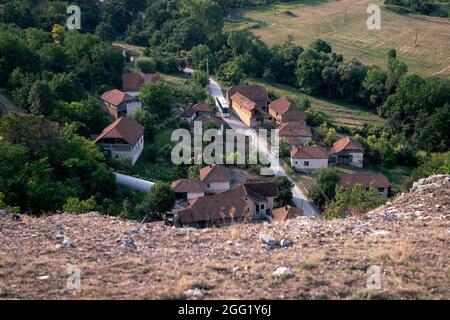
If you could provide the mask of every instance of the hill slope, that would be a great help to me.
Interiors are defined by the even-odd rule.
[[[349,299],[353,298],[450,299],[450,260],[450,175],[431,177],[416,184],[411,192],[372,212],[364,218],[358,217],[329,221],[318,218],[299,218],[283,224],[263,225],[242,225],[219,229],[196,230],[192,229],[167,229],[160,225],[142,225],[96,214],[76,215],[61,214],[39,218],[1,214],[0,221],[0,298],[47,298],[51,299],[96,298],[228,298],[251,299],[271,298],[280,299]],[[66,291],[66,263],[77,264],[81,270],[81,291]],[[367,271],[372,264],[381,267],[381,290],[366,289]],[[269,248],[260,241],[260,233],[291,240],[292,246]],[[272,272],[283,266],[292,268],[294,276],[286,279],[273,278]]]
[[[385,68],[387,51],[391,48],[396,48],[400,58],[407,63],[410,72],[426,76],[437,74],[445,76],[449,75],[450,57],[450,19],[424,16],[415,14],[407,15],[399,14],[383,8],[383,0],[298,0],[291,3],[280,3],[240,12],[232,16],[228,23],[230,29],[248,28],[257,35],[261,36],[269,45],[277,44],[285,41],[288,35],[292,35],[298,44],[307,45],[317,38],[321,38],[330,43],[334,51],[344,55],[348,59],[355,57],[367,64],[375,64]],[[366,26],[366,21],[369,16],[366,12],[369,5],[379,5],[381,9],[381,30],[369,30]],[[415,39],[418,29],[418,40],[415,46]]]

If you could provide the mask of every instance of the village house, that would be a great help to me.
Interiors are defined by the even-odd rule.
[[[136,113],[141,107],[141,103],[138,98],[132,96],[124,92],[117,89],[113,89],[104,93],[100,96],[100,99],[103,103],[107,111],[113,118],[117,119],[123,117],[130,117]]]
[[[103,130],[101,134],[96,138],[95,142],[98,146],[109,154],[112,159],[119,158],[129,159],[133,165],[137,162],[144,148],[144,128],[137,122],[127,118],[119,118]]]
[[[190,124],[192,124],[195,119],[202,115],[214,117],[214,107],[204,103],[199,103],[191,107],[186,108],[182,114],[181,113],[180,118],[186,121]]]
[[[138,97],[140,93],[140,90],[143,85],[147,83],[157,83],[160,79],[160,75],[156,73],[152,74],[134,73],[127,73],[122,75],[122,88],[125,93],[134,97]]]
[[[340,183],[341,186],[346,187],[354,185],[360,185],[367,191],[370,187],[372,183],[377,190],[380,196],[386,199],[388,198],[388,194],[390,186],[390,182],[385,175],[378,173],[354,173],[352,174],[345,174],[341,176]]]
[[[271,102],[268,107],[268,111],[271,118],[278,124],[285,122],[294,122],[305,121],[305,117],[303,111],[291,103],[290,101],[283,97],[283,98],[278,99]]]
[[[294,170],[299,171],[318,170],[317,169],[328,168],[328,151],[323,147],[315,145],[316,146],[310,146],[294,147],[291,151],[291,166]]]
[[[356,141],[351,137],[347,136],[335,142],[329,152],[329,165],[348,165],[357,167],[361,168],[363,167],[364,149],[361,144]]]
[[[311,141],[313,136],[311,130],[305,121],[298,121],[294,122],[284,122],[280,125],[279,130],[279,134],[280,138],[286,138],[292,146],[299,146],[303,145],[306,141]]]
[[[288,205],[282,207],[274,209],[272,213],[271,221],[274,222],[282,222],[286,221],[290,219],[294,219],[298,217],[303,216],[303,211],[295,207]]]
[[[187,179],[182,179],[172,182],[171,187],[175,192],[178,199],[189,200],[201,197],[205,195],[205,188],[201,182],[197,180]]]
[[[206,193],[218,193],[226,191],[231,188],[231,181],[229,169],[227,167],[220,165],[215,164],[209,165],[204,167],[200,169],[199,176],[200,180],[203,184],[206,189]]]
[[[264,123],[264,114],[260,107],[253,101],[244,96],[238,92],[230,97],[230,104],[231,108],[235,113],[241,121],[249,127],[254,127]]]
[[[275,200],[277,197],[277,185],[272,182],[258,182],[256,183],[248,183],[244,184],[220,194],[205,196],[189,201],[186,209],[178,211],[175,215],[175,221],[176,225],[200,228],[229,225],[235,223],[259,221],[268,219],[271,214]]]
[[[254,84],[256,85],[242,85],[234,86],[229,89],[227,93],[227,98],[231,107],[231,99],[237,92],[241,95],[254,102],[257,108],[263,112],[267,112],[268,108],[269,98],[267,90],[263,86]]]

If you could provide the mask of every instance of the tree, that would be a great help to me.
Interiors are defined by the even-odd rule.
[[[144,128],[144,134],[146,142],[152,142],[154,138],[155,128],[155,119],[148,111],[141,109],[134,114],[133,119],[141,124]]]
[[[327,204],[323,215],[327,218],[342,218],[351,215],[361,215],[383,204],[386,200],[379,196],[378,192],[375,186],[371,185],[368,191],[364,190],[360,184],[348,187],[343,187],[337,186],[335,200],[328,204]]]
[[[200,171],[200,167],[197,165],[193,165],[188,168],[188,178],[193,180],[197,180],[199,179]]]
[[[239,64],[239,60],[234,59],[220,66],[219,77],[225,81],[230,83],[233,84],[239,84],[245,77],[246,76],[242,70]]]
[[[43,68],[52,71],[56,73],[62,72],[65,70],[67,63],[67,57],[63,47],[59,44],[53,43],[48,43],[43,45],[41,49],[38,52],[41,59],[41,63]]]
[[[43,81],[38,81],[32,85],[31,89],[28,96],[28,103],[30,106],[30,110],[33,114],[40,115],[50,115],[52,111],[53,107],[54,100],[53,95],[47,82]]]
[[[145,57],[140,57],[135,61],[135,65],[137,69],[141,71],[143,73],[153,73],[156,71],[157,65],[155,60],[151,58]]]
[[[278,194],[277,203],[280,207],[292,204],[293,193],[292,192],[294,185],[287,177],[275,177],[275,182],[277,185],[278,190]]]
[[[81,200],[75,197],[72,197],[68,198],[66,203],[63,207],[63,211],[68,213],[81,214],[91,212],[97,209],[97,204],[94,197],[90,197],[89,199],[85,200]]]
[[[104,41],[113,41],[115,37],[115,33],[114,29],[110,23],[102,21],[95,29],[95,34],[99,37]]]
[[[283,158],[289,158],[291,153],[291,145],[287,138],[281,138],[280,141],[280,156]]]
[[[333,200],[335,196],[335,189],[340,180],[340,177],[336,169],[332,168],[328,168],[324,169],[320,169],[314,172],[313,177],[313,181],[310,186],[309,191],[309,195],[314,202],[319,205],[323,205],[327,202],[329,202]]]
[[[175,193],[171,187],[167,184],[155,184],[150,191],[144,200],[145,205],[151,213],[158,215],[159,217],[169,211],[174,207],[176,199]]]
[[[330,45],[325,41],[321,39],[318,39],[316,40],[310,44],[310,47],[318,52],[323,52],[328,54],[332,52],[332,49]]]
[[[51,90],[56,96],[64,101],[68,102],[79,101],[83,99],[86,95],[85,91],[84,91],[82,86],[79,85],[79,81],[75,75],[71,74],[63,73],[55,74],[54,73],[53,77],[49,83],[49,86]]]
[[[386,82],[388,77],[386,72],[377,66],[369,66],[367,74],[363,82],[363,87],[367,93],[370,104],[375,107],[379,106],[383,101],[386,95]]]
[[[195,71],[192,76],[195,83],[196,83],[202,87],[206,87],[209,83],[209,79],[207,74],[205,72],[201,71]]]
[[[171,103],[169,87],[166,83],[162,81],[158,81],[157,83],[152,83],[146,84],[141,88],[140,99],[142,101],[144,109],[150,113],[158,118],[163,119],[170,115],[171,108],[170,101]]]

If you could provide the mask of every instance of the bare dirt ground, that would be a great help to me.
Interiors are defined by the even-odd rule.
[[[139,224],[97,214],[75,215],[64,214],[35,218],[2,213],[0,219],[0,299],[11,299],[235,299],[450,299],[450,254],[450,176],[435,176],[415,185],[412,193],[406,194],[363,217],[353,217],[337,220],[303,217],[279,224],[265,225],[240,225],[219,229],[168,229],[159,224]],[[67,290],[67,264],[77,265],[81,271],[80,290]],[[372,265],[380,266],[380,290],[367,288],[368,271]],[[292,245],[269,247],[260,240],[261,234],[292,241]],[[281,278],[274,277],[273,272],[280,267],[289,267],[294,274]]]

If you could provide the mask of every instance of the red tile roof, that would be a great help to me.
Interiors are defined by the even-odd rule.
[[[160,75],[156,73],[152,74],[129,73],[127,73],[122,75],[122,87],[124,91],[131,92],[139,92],[141,87],[144,83],[154,83],[160,80]]]
[[[206,182],[229,182],[230,180],[229,170],[227,167],[220,165],[215,164],[213,165],[209,165],[200,169],[200,180]]]
[[[283,114],[281,116],[281,122],[296,122],[305,121],[305,116],[304,112],[297,107],[293,107],[293,106]]]
[[[251,220],[248,203],[245,199],[230,190],[220,194],[202,197],[189,201],[187,209],[179,211],[178,214],[179,219],[182,224],[187,224],[205,221],[205,222],[212,221],[219,221],[229,219],[246,219]]]
[[[144,128],[137,122],[127,118],[119,118],[103,130],[101,134],[96,138],[95,143],[100,142],[101,140],[106,138],[111,139],[122,139],[128,143],[134,146],[142,137],[144,132]]]
[[[269,104],[269,110],[270,110],[277,113],[281,115],[288,111],[292,106],[293,106],[291,102],[284,97],[281,98],[276,100],[275,100]]]
[[[296,147],[291,150],[291,156],[292,158],[301,159],[328,159],[328,152],[324,147],[318,146],[303,146],[299,148],[297,147]]]
[[[266,103],[269,99],[267,90],[262,86],[258,85],[241,85],[237,86],[234,86],[229,89],[227,94],[230,99],[234,94],[239,93],[249,99],[255,102],[262,101],[266,101]]]
[[[232,96],[231,96],[230,100],[235,102],[244,108],[251,112],[252,111],[255,109],[257,109],[257,106],[255,102],[251,100],[239,93],[236,93]]]
[[[293,219],[303,215],[303,211],[297,208],[288,205],[283,207],[274,209],[272,212],[272,220],[274,221],[281,222],[285,221],[289,219]]]
[[[187,179],[182,179],[172,182],[171,186],[173,190],[177,193],[204,193],[205,189],[201,182],[197,180]]]
[[[371,183],[375,183],[376,188],[389,188],[390,186],[389,180],[383,174],[377,173],[356,173],[354,174],[346,174],[342,175],[340,181],[340,185],[344,186],[348,186],[352,185],[359,184],[364,188],[370,188]]]
[[[117,106],[124,102],[132,101],[137,99],[134,97],[129,95],[122,91],[117,89],[113,89],[104,93],[100,96],[100,99],[114,106]]]
[[[138,92],[143,83],[143,80],[141,75],[137,73],[128,73],[122,75],[122,87],[124,91],[131,92]]]
[[[361,144],[356,141],[351,137],[347,136],[335,142],[330,150],[329,154],[335,154],[340,152],[344,150],[356,150],[364,153],[364,149]]]
[[[305,121],[297,121],[295,122],[285,122],[280,125],[279,129],[279,133],[280,137],[300,137],[298,136],[307,137],[312,137],[312,133],[311,130]]]
[[[272,197],[276,198],[278,195],[278,188],[276,183],[272,182],[248,182],[250,183],[245,183],[231,190],[231,192],[234,192],[242,197],[248,196],[255,201],[265,201],[267,197]]]

